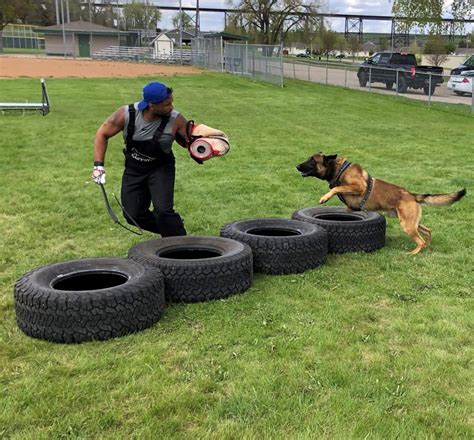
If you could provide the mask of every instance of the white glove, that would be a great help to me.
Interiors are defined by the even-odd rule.
[[[105,184],[106,180],[105,177],[106,175],[104,166],[94,166],[93,169],[92,175],[92,179],[98,184]]]

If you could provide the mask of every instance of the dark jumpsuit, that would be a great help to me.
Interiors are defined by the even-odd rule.
[[[133,139],[135,131],[135,120],[137,111],[133,104],[128,105],[129,119],[124,150],[125,158],[125,168],[122,180],[121,197],[124,210],[124,216],[129,224],[134,224],[130,217],[143,229],[155,233],[161,234],[162,237],[186,235],[186,231],[181,217],[174,209],[175,159],[171,147],[174,139],[172,135],[163,133],[169,123],[169,118],[163,119],[151,139],[138,141]],[[153,206],[153,211],[149,210],[151,202]]]

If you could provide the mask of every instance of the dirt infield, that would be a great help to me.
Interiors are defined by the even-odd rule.
[[[203,71],[193,67],[173,65],[148,64],[124,62],[70,59],[38,57],[32,57],[0,56],[0,78],[7,78],[28,77],[39,78],[45,78],[52,77],[56,78],[69,77],[85,77],[89,78],[98,77],[132,77],[148,75],[168,76],[178,74],[198,74]]]

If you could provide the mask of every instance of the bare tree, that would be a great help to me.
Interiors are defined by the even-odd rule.
[[[149,0],[144,0],[140,1],[136,0],[132,0],[132,3],[127,3],[123,8],[123,14],[125,25],[125,29],[156,29],[157,24],[161,17],[161,13],[159,9],[152,5]]]
[[[276,44],[282,42],[290,30],[294,29],[305,20],[309,19],[301,13],[313,14],[318,10],[317,3],[313,0],[309,3],[305,3],[304,0],[237,0],[237,4],[236,9],[239,9],[244,19],[250,27],[257,31],[258,42],[265,44]]]

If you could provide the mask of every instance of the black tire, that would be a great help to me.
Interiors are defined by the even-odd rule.
[[[430,95],[433,96],[435,92],[436,88],[436,86],[434,83],[431,87],[431,91],[429,84],[423,86],[423,90],[425,95],[430,96]]]
[[[298,210],[293,213],[292,218],[321,226],[328,232],[328,249],[329,253],[340,253],[364,251],[365,252],[371,252],[381,248],[385,245],[385,240],[386,222],[385,217],[375,212],[363,211],[348,212],[345,207],[312,207]]]
[[[327,234],[325,230],[314,225],[290,219],[267,218],[265,219],[255,219],[243,220],[227,224],[221,230],[220,235],[229,238],[248,244],[252,250],[254,258],[254,271],[267,274],[283,274],[298,273],[318,267],[326,261],[327,255]]]
[[[165,281],[165,295],[167,300],[171,302],[198,302],[228,297],[233,294],[244,292],[251,286],[253,274],[253,263],[251,250],[248,246],[233,240],[218,237],[202,236],[181,236],[179,237],[170,237],[141,243],[131,248],[128,253],[128,257],[145,264],[159,268],[164,275]]]
[[[30,336],[54,342],[74,343],[95,340],[104,340],[124,335],[147,328],[159,320],[165,307],[163,275],[158,270],[150,269],[139,263],[120,258],[90,258],[92,259],[73,260],[41,267],[26,274],[16,282],[14,295],[17,323],[21,330]]]
[[[368,80],[367,74],[363,71],[361,72],[360,72],[358,76],[359,82],[360,87],[366,87]]]
[[[388,90],[392,90],[393,88],[394,83],[391,81],[389,81],[385,83],[387,91]]]
[[[408,89],[408,86],[407,81],[405,77],[400,75],[398,79],[397,87],[397,91],[400,93],[406,93]]]
[[[454,91],[455,94],[459,96],[462,96],[466,93],[458,91]]]

